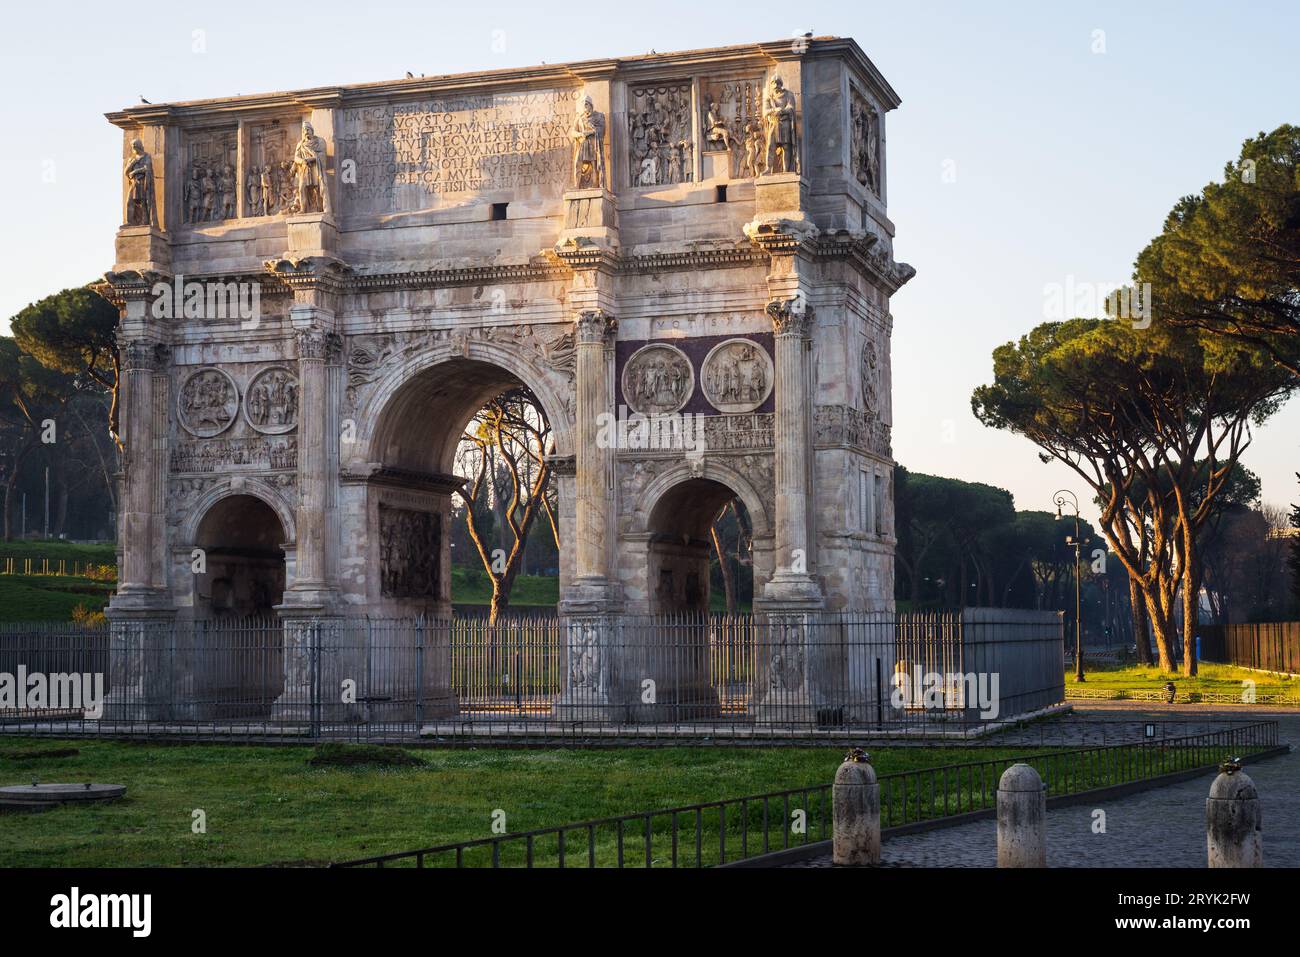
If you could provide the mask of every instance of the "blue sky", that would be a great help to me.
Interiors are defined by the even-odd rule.
[[[1249,135],[1300,119],[1298,107],[1300,4],[1284,2],[1058,2],[698,3],[611,4],[330,2],[295,4],[224,2],[154,4],[140,17],[118,4],[19,4],[6,9],[0,56],[6,148],[0,154],[0,180],[7,228],[0,233],[0,318],[61,287],[88,281],[112,264],[112,237],[120,218],[120,134],[101,115],[145,98],[158,102],[397,78],[407,72],[436,74],[767,40],[811,31],[854,37],[899,92],[904,104],[888,118],[890,215],[897,227],[896,254],[919,269],[917,277],[894,299],[894,441],[896,458],[911,469],[988,482],[1013,491],[1019,508],[1050,508],[1054,489],[1082,484],[1062,467],[1041,465],[1028,441],[982,428],[969,412],[970,392],[990,376],[992,349],[1044,320],[1045,286],[1122,281],[1176,199],[1218,176]],[[1244,461],[1263,478],[1265,499],[1281,505],[1300,496],[1293,472],[1300,468],[1300,398],[1259,431]]]

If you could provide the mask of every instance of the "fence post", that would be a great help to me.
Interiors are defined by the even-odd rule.
[[[1257,790],[1251,778],[1241,770],[1240,759],[1233,758],[1221,765],[1220,772],[1212,784],[1206,804],[1207,854],[1208,868],[1254,868],[1263,866],[1262,825],[1260,804]]]
[[[425,671],[424,656],[424,627],[425,619],[422,612],[416,619],[416,706],[415,710],[416,732],[417,736],[422,732],[424,713],[424,689],[425,685],[424,676]]]
[[[846,756],[836,773],[832,791],[833,817],[833,864],[840,866],[879,865],[881,854],[880,813],[879,785],[868,754],[862,748],[854,748]]]
[[[1023,763],[1016,763],[1006,770],[1000,778],[997,794],[997,867],[1002,868],[1046,868],[1046,794],[1041,777],[1032,767]]]

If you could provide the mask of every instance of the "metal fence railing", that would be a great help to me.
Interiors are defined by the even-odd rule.
[[[456,843],[449,843],[335,863],[334,867],[435,867],[668,868],[714,866],[830,839],[832,823],[832,783],[578,822]],[[1051,798],[1209,766],[1278,746],[1278,722],[1264,721],[1158,740],[1036,753],[880,775],[881,827],[892,828],[995,808],[999,776],[1012,764],[1022,760],[1037,769]]]
[[[492,623],[480,618],[358,619],[354,618],[122,621],[96,626],[56,623],[0,625],[0,673],[100,674],[104,700],[62,730],[70,732],[267,734],[376,740],[463,736],[717,733],[732,736],[831,732],[870,728],[889,733],[938,728],[959,733],[1046,708],[1064,699],[1059,616],[1012,613],[997,618],[969,612],[925,615],[857,614],[614,617],[602,619],[517,618]],[[20,722],[0,708],[0,731],[25,726]]]

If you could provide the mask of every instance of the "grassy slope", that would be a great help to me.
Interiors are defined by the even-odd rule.
[[[605,816],[828,782],[843,754],[839,748],[730,749],[685,747],[595,750],[413,750],[428,766],[420,769],[317,769],[307,766],[311,748],[135,744],[122,742],[7,739],[0,735],[0,754],[72,745],[81,750],[78,756],[49,759],[0,758],[0,782],[95,780],[128,785],[128,796],[115,804],[84,808],[65,807],[44,813],[0,813],[0,866],[219,865],[324,862],[489,836],[493,810],[502,809],[511,832]],[[879,773],[1027,753],[1024,749],[1006,751],[917,748],[872,753]],[[191,833],[192,811],[206,811],[207,834]]]
[[[9,557],[38,559],[47,558],[53,560],[64,559],[68,561],[93,562],[113,565],[116,561],[115,547],[112,543],[88,544],[77,544],[55,540],[16,540],[8,542],[0,542],[0,559]]]

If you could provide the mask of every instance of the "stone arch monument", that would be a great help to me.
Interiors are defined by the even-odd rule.
[[[889,299],[914,273],[892,256],[894,228],[886,213],[885,122],[900,99],[852,39],[828,37],[173,104],[140,104],[108,116],[123,132],[125,218],[102,290],[120,307],[121,421],[126,451],[120,529],[122,581],[109,613],[116,620],[203,617],[212,603],[186,562],[201,538],[211,547],[240,520],[228,497],[275,518],[285,577],[276,610],[285,619],[446,611],[449,601],[447,526],[456,438],[476,408],[497,390],[520,383],[536,393],[554,427],[561,510],[561,614],[579,622],[699,605],[699,516],[736,494],[755,520],[757,610],[772,613],[892,610],[893,538]],[[203,522],[215,507],[226,520]]]

